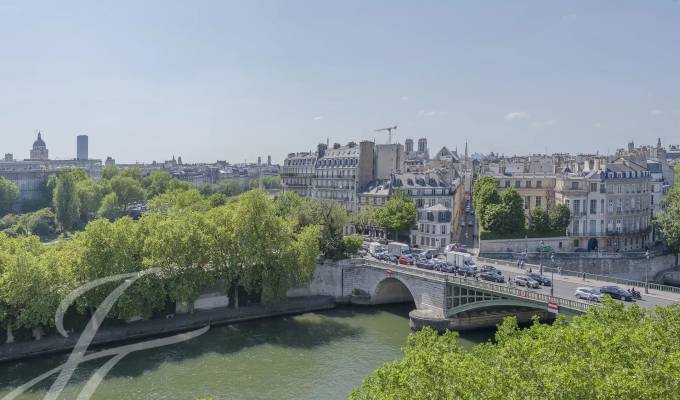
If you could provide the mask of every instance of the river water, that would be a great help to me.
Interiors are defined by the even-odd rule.
[[[128,399],[171,400],[192,399],[211,396],[214,400],[239,399],[345,399],[364,377],[386,362],[400,358],[409,333],[408,312],[413,305],[396,305],[372,308],[344,307],[329,311],[247,322],[211,328],[206,334],[190,341],[161,348],[130,354],[114,367],[98,388],[92,400]],[[12,389],[65,361],[66,355],[57,355],[0,365],[0,399]],[[75,399],[86,380],[105,361],[96,360],[80,366],[60,399]],[[492,337],[492,331],[461,335],[461,342],[467,347]],[[41,399],[49,388],[51,380],[18,399]]]

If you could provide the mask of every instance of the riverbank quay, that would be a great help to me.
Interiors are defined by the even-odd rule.
[[[197,311],[191,314],[177,314],[172,318],[137,321],[121,326],[112,327],[99,330],[93,340],[91,346],[99,346],[126,341],[134,341],[152,337],[164,336],[203,327],[207,325],[215,326],[266,318],[285,316],[332,309],[337,307],[333,297],[317,295],[291,298],[285,303],[270,305],[251,305],[238,308],[221,308],[203,311]],[[49,336],[39,340],[26,341],[0,345],[0,363],[50,354],[70,351],[76,344],[80,334],[73,334],[66,338],[59,336]]]

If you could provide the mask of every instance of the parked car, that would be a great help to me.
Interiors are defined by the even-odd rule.
[[[484,280],[498,283],[502,283],[506,282],[504,277],[500,272],[496,271],[486,271],[488,272],[484,272],[480,273],[479,277]]]
[[[516,276],[514,279],[514,283],[518,286],[524,286],[528,288],[532,288],[536,289],[540,286],[538,282],[525,276]]]
[[[414,260],[411,256],[407,255],[402,255],[398,257],[399,264],[406,265],[412,265],[414,264]]]
[[[550,279],[542,275],[535,273],[530,273],[526,275],[530,278],[538,282],[539,282],[540,285],[547,286],[551,286],[552,283]]]
[[[599,290],[589,287],[578,287],[573,295],[578,299],[590,301],[596,301],[598,302],[602,300],[603,294]]]
[[[622,300],[629,302],[634,300],[631,294],[617,286],[606,286],[600,288],[599,291],[604,295],[610,295],[613,299]]]

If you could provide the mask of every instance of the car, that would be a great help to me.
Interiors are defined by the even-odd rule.
[[[413,265],[414,263],[414,258],[408,255],[401,255],[398,259],[399,264],[406,265]]]
[[[536,281],[527,277],[528,276],[515,276],[514,281],[514,283],[518,286],[524,286],[528,288],[534,288],[536,289],[540,287],[539,283]]]
[[[538,282],[539,282],[540,285],[545,286],[551,286],[552,283],[550,279],[542,275],[535,273],[530,273],[526,275],[530,278]]]
[[[578,287],[573,295],[578,299],[590,301],[596,301],[598,302],[602,300],[603,294],[599,290],[589,287]]]
[[[424,259],[426,260],[421,259],[421,260],[415,262],[415,266],[419,268],[430,270],[433,270],[434,268],[434,264],[432,261],[428,260]]]
[[[458,274],[464,276],[473,276],[475,275],[477,271],[476,266],[472,265],[465,265],[458,268],[457,271]]]
[[[501,273],[496,271],[497,272],[491,271],[486,271],[488,272],[483,272],[479,274],[480,279],[488,281],[500,283],[504,283],[505,279]]]
[[[484,273],[485,272],[496,272],[500,273],[496,268],[496,267],[488,265],[485,265],[481,267],[480,272]]]
[[[473,226],[473,221],[471,220],[469,221],[468,222],[468,226],[471,227]]]
[[[628,302],[633,301],[632,295],[628,292],[624,290],[617,286],[607,286],[599,288],[599,292],[604,295],[610,295],[613,299],[622,300]]]

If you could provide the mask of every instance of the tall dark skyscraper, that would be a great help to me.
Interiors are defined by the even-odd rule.
[[[77,138],[77,160],[87,160],[88,158],[88,136],[86,135],[78,135]]]

